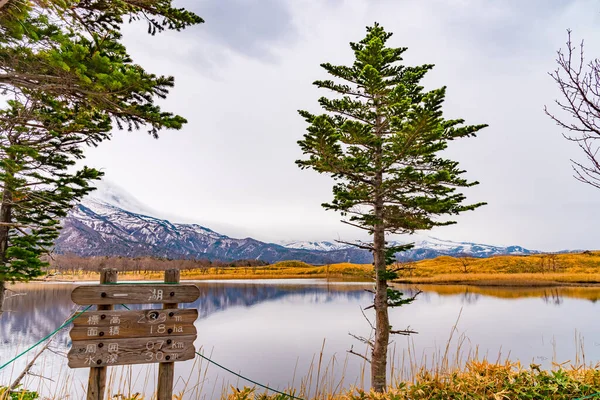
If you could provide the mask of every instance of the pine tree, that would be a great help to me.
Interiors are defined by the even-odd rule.
[[[148,32],[153,35],[166,29],[180,30],[204,21],[191,12],[172,7],[172,0],[52,0],[41,2],[25,2],[18,0],[0,1],[0,89],[8,103],[0,112],[0,189],[2,193],[0,208],[0,314],[5,290],[5,282],[26,281],[41,274],[43,265],[42,256],[49,252],[60,228],[60,220],[76,202],[93,189],[90,182],[101,177],[100,171],[85,167],[77,171],[72,171],[75,160],[84,158],[83,146],[95,145],[110,138],[114,127],[131,130],[146,127],[155,138],[161,129],[180,129],[186,122],[185,118],[163,110],[156,103],[157,99],[166,97],[174,82],[173,77],[155,75],[146,71],[131,59],[121,37],[122,23],[140,19],[147,22]]]
[[[390,333],[410,334],[410,330],[393,330],[389,323],[388,308],[408,304],[414,300],[389,287],[388,281],[397,277],[397,273],[391,266],[397,252],[410,249],[413,245],[387,246],[386,234],[408,234],[455,222],[440,217],[475,209],[485,203],[463,204],[465,196],[456,189],[478,184],[460,177],[464,172],[455,161],[443,158],[439,153],[448,147],[448,142],[460,138],[473,136],[486,125],[464,126],[461,119],[444,120],[442,109],[446,87],[426,92],[419,82],[434,65],[406,66],[400,63],[406,48],[386,48],[386,43],[392,35],[376,23],[368,28],[366,37],[357,43],[349,43],[356,59],[351,66],[338,66],[326,63],[320,65],[337,80],[319,80],[313,84],[334,92],[333,98],[321,97],[319,103],[326,113],[316,116],[307,111],[298,111],[309,125],[303,139],[298,142],[303,152],[308,158],[295,162],[303,169],[309,168],[332,176],[336,183],[333,187],[333,201],[322,205],[327,209],[338,211],[344,218],[343,222],[373,234],[373,242],[356,244],[373,252],[375,279],[374,302],[369,308],[375,309],[375,340],[371,342],[371,386],[380,393],[386,389],[387,351]]]
[[[39,275],[46,264],[40,257],[50,251],[54,240],[58,236],[60,227],[59,219],[64,217],[75,201],[79,200],[92,189],[90,182],[101,177],[100,171],[85,167],[76,171],[70,171],[76,160],[83,157],[81,144],[85,142],[91,143],[100,140],[109,122],[101,113],[73,109],[63,102],[46,100],[24,104],[14,100],[8,101],[8,106],[0,112],[0,183],[3,195],[0,207],[0,255],[2,259],[0,266],[0,292],[4,292],[4,281],[26,281]]]

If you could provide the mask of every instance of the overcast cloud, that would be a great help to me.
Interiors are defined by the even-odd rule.
[[[107,178],[121,186],[151,208],[185,222],[198,222],[233,237],[250,236],[264,241],[353,239],[364,238],[359,231],[340,223],[338,215],[319,206],[331,198],[331,179],[311,171],[300,171],[293,162],[302,156],[296,143],[304,133],[305,123],[296,113],[297,108],[318,111],[317,98],[325,93],[314,88],[310,82],[326,76],[319,66],[321,62],[346,63],[353,61],[348,42],[362,39],[365,26],[377,21],[394,34],[390,44],[407,47],[406,64],[429,63],[437,64],[424,83],[429,90],[447,84],[446,116],[463,118],[469,123],[490,124],[478,137],[454,143],[448,151],[468,172],[468,177],[482,183],[467,192],[470,202],[486,201],[490,204],[458,218],[458,225],[436,229],[431,233],[440,238],[503,245],[517,244],[534,249],[600,248],[596,233],[600,222],[600,192],[571,178],[570,158],[583,159],[575,144],[563,140],[560,129],[545,116],[542,109],[559,95],[548,72],[554,69],[556,50],[565,45],[567,27],[573,30],[574,40],[586,39],[587,56],[600,56],[600,6],[596,1],[388,0],[216,0],[190,1],[178,3],[199,13],[207,22],[184,32],[147,36],[141,26],[128,27],[126,36],[133,58],[153,72],[174,75],[177,85],[163,105],[190,120],[181,132],[164,132],[158,141],[139,133],[117,132],[113,140],[89,151],[86,164],[103,168]]]

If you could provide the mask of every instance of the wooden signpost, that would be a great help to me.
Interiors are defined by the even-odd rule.
[[[117,284],[117,272],[113,269],[104,269],[101,274],[100,285],[86,285],[75,288],[72,293],[72,301],[80,305],[97,305],[97,311],[85,312],[73,321],[73,327],[70,332],[72,347],[68,355],[70,368],[91,368],[88,385],[87,400],[103,400],[106,382],[106,366],[154,363],[160,363],[157,390],[157,400],[171,400],[173,388],[174,362],[188,360],[195,357],[194,341],[197,333],[194,323],[198,316],[197,309],[178,309],[178,302],[194,302],[200,295],[199,289],[194,285],[179,285],[179,270],[166,270],[165,275],[165,284]],[[163,304],[163,309],[125,310],[113,310],[114,304],[148,304],[146,303]]]

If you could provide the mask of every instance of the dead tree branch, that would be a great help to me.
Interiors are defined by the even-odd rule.
[[[364,337],[353,334],[349,332],[348,334],[352,337],[366,344],[372,348],[374,347],[374,343],[371,340]]]
[[[372,251],[373,251],[373,247],[370,245],[369,245],[358,243],[349,242],[340,240],[334,240],[338,243],[350,245],[356,247],[367,250]]]
[[[581,42],[578,49],[572,43],[570,30],[567,30],[568,38],[566,44],[566,51],[558,50],[556,61],[559,67],[549,74],[557,85],[562,96],[562,100],[555,100],[555,104],[563,115],[559,116],[545,107],[545,113],[560,127],[567,131],[562,135],[568,140],[576,142],[585,155],[586,162],[571,160],[575,179],[600,189],[600,163],[597,157],[600,149],[600,99],[600,60],[596,58],[586,63],[584,55],[584,41]]]
[[[413,334],[418,334],[418,332],[416,331],[411,330],[410,327],[408,327],[404,330],[390,330],[390,334],[396,334],[403,335],[407,336]]]
[[[373,332],[374,330],[375,332],[375,328],[373,324],[365,314],[363,309],[359,307],[360,310],[363,316],[366,320],[370,326]]]
[[[371,362],[371,360],[366,357],[367,356],[361,354],[354,351],[353,350],[353,346],[351,346],[351,349],[346,351],[349,353],[355,355],[361,358],[370,364]]]

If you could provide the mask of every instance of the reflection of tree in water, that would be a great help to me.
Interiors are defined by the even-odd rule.
[[[563,303],[563,297],[557,288],[552,288],[548,289],[545,289],[543,294],[541,297],[542,299],[546,304],[559,305]]]
[[[294,285],[219,283],[199,283],[201,297],[193,303],[183,305],[187,308],[198,308],[200,320],[216,312],[225,310],[231,307],[251,307],[264,302],[302,299],[302,301],[318,304],[340,300],[369,301],[370,295],[364,291],[362,286],[348,285]],[[26,345],[38,340],[60,325],[76,309],[69,295],[75,286],[70,284],[40,284],[32,283],[12,288],[17,292],[26,293],[26,295],[13,297],[7,303],[6,308],[11,312],[5,312],[0,319],[0,345]],[[66,329],[54,340],[58,345],[65,347],[69,345],[68,329]],[[131,309],[148,308],[148,305],[129,305]]]
[[[430,286],[432,285],[427,286],[427,289],[421,289],[420,286],[410,287],[401,285],[396,288],[409,297],[413,297],[416,293],[420,292],[417,298],[418,301],[423,302],[429,303],[432,299],[440,294],[434,291],[430,291]],[[460,290],[452,292],[452,295],[460,297],[461,301],[465,304],[475,304],[483,295],[475,291],[476,289],[472,287],[466,286],[460,286]]]
[[[462,302],[465,304],[474,304],[480,299],[481,295],[480,293],[476,293],[471,290],[471,288],[467,287],[461,297]]]

